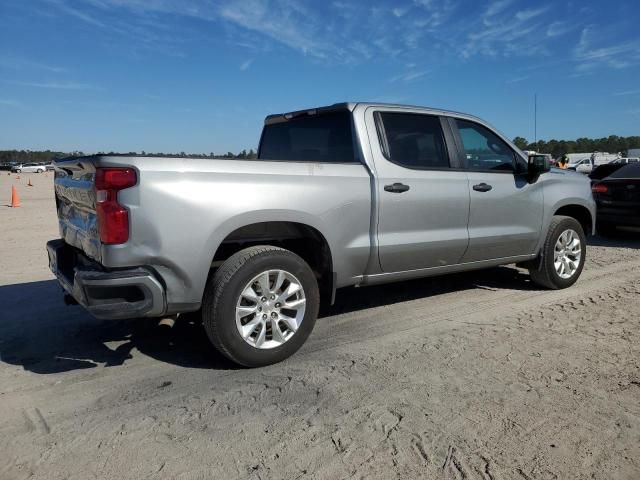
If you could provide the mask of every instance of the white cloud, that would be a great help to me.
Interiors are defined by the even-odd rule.
[[[245,61],[239,66],[239,68],[241,71],[245,71],[249,69],[254,61],[254,59],[249,59]]]
[[[22,108],[22,103],[12,99],[0,99],[0,106],[5,106],[17,108]]]
[[[547,11],[549,7],[544,7],[542,8],[534,9],[530,9],[519,11],[515,14],[515,19],[522,21],[526,21],[539,16]]]
[[[83,11],[71,6],[63,0],[46,0],[51,4],[55,6],[59,9],[65,13],[92,25],[102,27],[104,28],[106,25],[102,22],[91,15]]]
[[[546,33],[548,37],[556,37],[569,32],[571,29],[567,24],[567,22],[561,21],[556,21],[549,24],[547,28]]]
[[[20,70],[28,69],[39,70],[55,73],[62,73],[67,71],[67,69],[62,67],[47,64],[20,57],[12,56],[0,56],[0,68],[4,68]]]
[[[392,13],[397,17],[403,17],[407,12],[408,10],[409,9],[396,7],[392,9]]]
[[[640,95],[640,89],[636,89],[634,90],[630,90],[622,91],[614,93],[614,96],[623,96],[636,95]]]
[[[606,68],[621,69],[640,64],[640,41],[634,40],[604,47],[594,44],[594,38],[599,40],[602,36],[600,30],[598,35],[594,35],[592,26],[584,28],[581,33],[579,42],[575,48],[573,57],[576,64],[576,72],[581,74],[592,72],[599,68]]]
[[[186,42],[185,32],[161,21],[168,15],[196,18],[216,25],[210,28],[188,30],[187,34],[210,38],[209,30],[221,32],[226,44],[246,48],[245,57],[255,58],[264,52],[284,47],[306,56],[315,62],[331,64],[396,61],[400,64],[423,62],[429,59],[439,59],[442,54],[464,59],[476,56],[505,57],[546,56],[554,38],[578,28],[579,23],[551,17],[551,5],[531,7],[525,0],[490,0],[485,5],[468,0],[399,0],[389,6],[340,0],[324,2],[293,0],[43,0],[58,11],[93,26],[99,26],[108,35],[125,35],[141,48],[154,49],[169,55],[184,55]],[[616,47],[594,48],[576,47],[575,59],[583,72],[608,59],[606,63],[610,68],[621,69],[640,62],[640,58],[625,58],[620,51],[627,52],[638,44],[623,44]],[[238,66],[242,70],[250,69],[251,61],[245,61]],[[120,15],[124,8],[128,15]]]
[[[469,58],[475,55],[480,55],[496,57],[501,56],[529,56],[543,53],[545,47],[537,32],[543,29],[542,23],[536,20],[547,11],[548,7],[535,9],[515,10],[513,0],[494,0],[486,9],[481,17],[472,24],[468,25],[468,32],[460,50],[462,58]]]
[[[420,71],[410,71],[394,76],[388,81],[392,83],[400,81],[408,83],[421,78],[427,75],[430,71],[424,70]]]
[[[490,3],[485,12],[485,17],[491,17],[497,15],[503,11],[513,3],[513,0],[495,0]]]
[[[295,50],[320,58],[326,58],[329,47],[326,43],[318,39],[318,24],[315,18],[307,16],[305,11],[293,1],[287,1],[269,2],[265,0],[245,0],[237,3],[229,3],[220,8],[219,13],[224,19],[249,30],[260,33]]]
[[[522,76],[514,77],[506,81],[507,84],[512,84],[521,82],[526,80],[530,78],[528,75],[524,75]]]
[[[95,90],[100,89],[93,85],[81,83],[71,82],[38,82],[22,81],[20,82],[10,82],[17,85],[22,86],[40,88],[50,89],[71,90]]]

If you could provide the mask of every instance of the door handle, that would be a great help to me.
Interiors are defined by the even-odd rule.
[[[480,192],[487,192],[491,190],[492,190],[492,186],[483,182],[483,183],[478,184],[473,186],[473,190]]]
[[[410,186],[400,183],[395,183],[393,184],[384,186],[384,190],[388,192],[397,193],[402,193],[408,191],[410,188]]]

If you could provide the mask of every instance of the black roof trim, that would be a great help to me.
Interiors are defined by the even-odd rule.
[[[278,123],[286,122],[295,118],[319,115],[340,111],[352,111],[355,104],[343,102],[344,103],[337,103],[332,105],[309,109],[277,114],[268,115],[265,119],[264,124],[267,125]]]

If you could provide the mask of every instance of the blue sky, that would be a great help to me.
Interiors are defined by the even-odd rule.
[[[325,0],[0,0],[0,147],[96,151],[224,152],[256,147],[265,115],[348,100],[408,103],[463,111],[483,117],[511,137],[520,135],[533,140],[533,95],[538,92],[538,139],[640,135],[640,2],[634,0],[529,2],[522,0],[373,0],[367,1]]]

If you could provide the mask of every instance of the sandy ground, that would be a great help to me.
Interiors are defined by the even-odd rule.
[[[20,181],[0,173],[0,192],[9,202],[11,181],[18,185],[23,207],[0,211],[0,479],[108,479],[355,478],[564,479],[640,479],[640,236],[627,235],[613,239],[591,238],[587,266],[579,282],[570,290],[553,292],[534,289],[525,273],[513,267],[338,293],[338,304],[324,313],[310,339],[298,354],[282,364],[255,370],[237,369],[210,349],[201,326],[184,319],[171,329],[148,320],[109,322],[94,320],[79,307],[64,307],[60,291],[48,270],[44,242],[58,236],[50,175],[22,175]],[[25,186],[30,177],[35,187]]]

